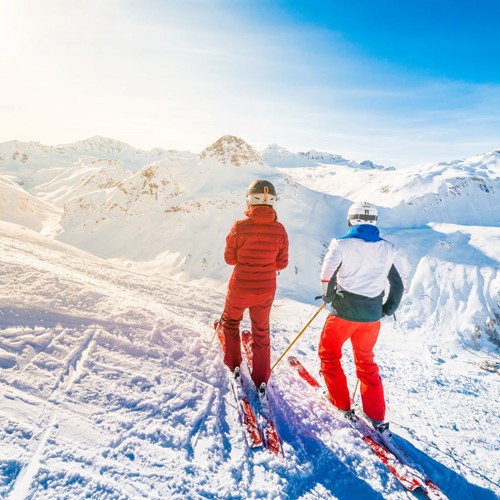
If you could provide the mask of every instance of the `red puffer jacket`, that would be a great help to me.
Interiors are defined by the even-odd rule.
[[[227,264],[236,265],[229,283],[230,288],[236,287],[252,294],[274,293],[276,289],[276,271],[284,269],[288,264],[288,237],[284,226],[277,220],[276,213],[272,207],[259,205],[250,207],[245,213],[248,218],[236,222],[227,237],[224,257]]]

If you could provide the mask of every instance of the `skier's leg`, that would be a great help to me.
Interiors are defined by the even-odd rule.
[[[371,419],[377,421],[383,421],[385,417],[385,403],[383,386],[378,367],[374,360],[373,349],[377,340],[380,329],[380,321],[366,323],[359,323],[356,332],[352,335],[351,340],[353,347],[357,376],[360,381],[360,392],[364,413]]]
[[[252,336],[253,363],[252,374],[252,379],[257,388],[263,382],[267,383],[271,372],[270,363],[271,359],[270,357],[271,351],[270,344],[269,321],[270,313],[274,297],[274,293],[271,297],[264,298],[263,302],[257,305],[253,305],[249,307],[249,314],[251,322]]]
[[[224,310],[222,317],[222,327],[225,345],[224,350],[224,362],[233,373],[235,368],[241,364],[242,360],[239,328],[241,320],[242,321],[245,308],[237,299],[237,295],[230,289],[227,295]]]
[[[349,337],[351,333],[350,322],[329,314],[322,331],[318,351],[321,363],[321,369],[332,403],[338,408],[342,410],[349,410],[351,406],[350,396],[346,377],[341,365],[342,351],[342,346]]]

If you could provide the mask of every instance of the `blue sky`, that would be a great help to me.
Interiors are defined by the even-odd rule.
[[[95,135],[111,137],[144,149],[155,147],[199,151],[224,134],[238,135],[259,150],[274,142],[294,152],[312,149],[340,154],[352,160],[370,160],[387,165],[406,166],[422,162],[458,159],[500,148],[500,37],[496,31],[500,12],[498,0],[457,1],[362,1],[182,0],[72,0],[5,0],[0,6],[0,92],[2,96],[0,142],[15,139],[54,144],[72,142]]]
[[[317,27],[337,33],[363,56],[388,61],[402,70],[415,71],[428,76],[478,83],[498,83],[500,79],[500,41],[497,21],[500,11],[500,2],[496,0],[431,0],[410,1],[406,0],[348,1],[308,1],[279,2],[295,21]]]

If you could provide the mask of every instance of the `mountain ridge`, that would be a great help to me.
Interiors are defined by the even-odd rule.
[[[338,154],[319,152],[312,149],[306,152],[293,153],[275,144],[270,145],[260,152],[256,150],[242,139],[231,135],[222,136],[204,149],[199,155],[186,151],[181,151],[173,149],[165,149],[157,147],[149,150],[138,149],[124,142],[111,138],[96,135],[89,138],[70,143],[48,146],[35,141],[26,142],[14,140],[0,143],[0,168],[2,163],[12,160],[25,164],[37,151],[45,155],[53,154],[53,161],[64,159],[65,155],[78,153],[97,157],[118,156],[127,161],[144,158],[151,162],[172,157],[190,158],[197,156],[204,159],[219,155],[226,163],[231,162],[231,156],[234,155],[234,164],[253,162],[259,163],[263,161],[272,166],[310,166],[325,163],[336,163],[359,168],[395,169],[392,167],[385,167],[368,160],[359,163],[352,160],[347,160]],[[291,164],[286,164],[287,159]]]

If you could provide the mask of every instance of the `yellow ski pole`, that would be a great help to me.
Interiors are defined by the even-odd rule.
[[[291,348],[299,338],[305,331],[320,312],[325,307],[326,303],[324,302],[319,308],[316,312],[295,338],[289,345],[279,358],[274,364],[271,369],[272,372],[278,364]]]
[[[353,403],[360,383],[359,379],[357,379],[355,387],[352,398]]]

